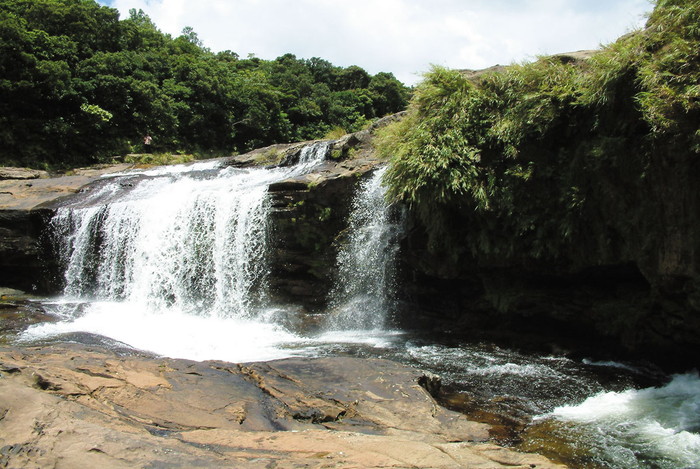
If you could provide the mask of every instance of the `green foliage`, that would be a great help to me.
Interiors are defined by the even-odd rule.
[[[82,104],[80,109],[87,114],[92,116],[99,121],[104,122],[108,122],[113,118],[113,114],[107,111],[96,105],[86,104]]]
[[[254,57],[242,59],[232,51],[213,53],[203,45],[196,32],[187,26],[178,38],[161,33],[143,11],[131,10],[129,17],[120,21],[117,10],[99,5],[93,0],[0,0],[0,164],[67,167],[112,160],[113,156],[139,150],[144,134],[152,135],[158,152],[182,151],[203,156],[239,152],[274,143],[320,138],[336,126],[355,131],[374,118],[404,109],[410,91],[390,74],[382,73],[372,76],[357,66],[342,68],[318,58],[304,60],[289,54],[268,62]]]
[[[319,210],[318,219],[319,221],[324,222],[330,219],[331,217],[332,211],[331,207],[324,207]]]
[[[334,140],[339,139],[348,133],[344,128],[337,126],[331,129],[324,135],[323,139]]]
[[[124,158],[124,162],[133,164],[150,166],[151,165],[158,165],[156,166],[175,164],[181,164],[191,162],[195,160],[194,155],[188,154],[156,153],[152,154],[148,153],[146,154],[129,154]]]
[[[645,192],[645,180],[662,161],[658,147],[672,148],[680,154],[700,151],[700,0],[659,0],[645,29],[628,35],[585,60],[562,56],[544,57],[535,62],[477,74],[465,74],[435,66],[414,92],[405,118],[380,132],[378,150],[392,162],[385,176],[391,198],[407,203],[418,221],[427,229],[433,247],[455,252],[466,250],[477,256],[518,256],[524,259],[554,259],[592,244],[603,257],[616,248],[610,239],[591,239],[591,220],[602,220],[601,214],[614,208],[630,216],[620,223],[634,224],[638,212],[631,195]],[[612,193],[626,190],[630,197],[613,199]]]
[[[638,66],[638,79],[642,89],[636,98],[645,117],[654,133],[683,133],[694,130],[694,151],[700,154],[700,141],[697,133],[700,129],[700,46],[700,0],[665,0],[660,3],[649,19],[644,39],[647,46],[647,53],[641,55]]]

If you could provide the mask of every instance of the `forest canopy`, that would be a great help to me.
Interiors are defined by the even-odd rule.
[[[0,0],[0,164],[56,168],[108,161],[117,155],[141,151],[143,136],[150,135],[157,150],[194,153],[200,156],[235,153],[274,143],[320,138],[332,130],[356,131],[374,118],[405,109],[410,91],[390,73],[371,75],[359,66],[339,67],[319,58],[301,59],[289,54],[270,61],[250,56],[242,59],[234,51],[213,52],[204,46],[193,29],[186,27],[178,38],[162,33],[143,11],[131,10],[129,18],[120,19],[118,11],[89,0]]]

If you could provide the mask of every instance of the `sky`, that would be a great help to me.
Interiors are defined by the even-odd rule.
[[[185,26],[191,26],[207,48],[214,51],[231,50],[244,58],[251,54],[263,59],[272,59],[290,52],[300,58],[319,57],[339,66],[359,65],[370,73],[390,72],[407,85],[416,84],[432,64],[461,69],[477,69],[531,60],[536,56],[596,48],[614,41],[620,36],[644,25],[645,15],[654,7],[649,0],[98,0],[102,4],[117,8],[124,19],[131,8],[142,9],[154,22],[161,31],[177,37]]]

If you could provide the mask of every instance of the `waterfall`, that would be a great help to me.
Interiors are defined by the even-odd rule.
[[[61,320],[32,326],[23,333],[24,340],[42,339],[67,334],[98,336],[167,356],[203,360],[256,361],[307,353],[303,348],[329,342],[387,344],[398,332],[383,329],[392,308],[396,239],[400,226],[385,202],[381,168],[360,184],[349,219],[348,244],[339,255],[338,287],[332,292],[332,316],[328,329],[347,334],[312,337],[286,329],[280,318],[299,313],[295,305],[274,305],[269,294],[268,283],[272,243],[270,226],[272,203],[267,190],[272,183],[309,173],[323,163],[330,145],[326,141],[303,148],[294,166],[273,168],[223,168],[211,162],[125,173],[104,178],[95,187],[58,209],[51,223],[64,274],[64,296],[44,306]]]
[[[387,167],[382,167],[362,184],[353,201],[349,220],[348,241],[341,250],[338,257],[338,278],[331,302],[332,312],[329,322],[330,329],[380,329],[385,326],[393,306],[395,287],[395,262],[398,249],[398,238],[402,224],[400,218],[386,201],[386,188],[381,182]]]
[[[550,412],[535,419],[530,429],[534,444],[541,445],[539,425],[555,449],[568,448],[603,467],[655,468],[700,467],[700,378],[696,373],[678,376],[663,387],[642,389],[632,384],[644,374],[633,367],[613,363],[577,362],[565,357],[529,355],[485,344],[425,343],[425,336],[387,329],[395,299],[395,261],[403,224],[401,214],[385,202],[384,167],[362,180],[352,202],[344,243],[337,260],[338,271],[325,330],[311,336],[291,332],[278,323],[286,307],[272,308],[268,298],[270,201],[267,192],[270,184],[316,170],[328,153],[328,142],[305,146],[294,166],[283,168],[222,169],[219,162],[205,162],[111,175],[58,209],[52,221],[53,234],[64,269],[65,297],[41,300],[41,306],[56,319],[30,326],[18,336],[19,341],[62,340],[132,347],[170,357],[238,362],[270,360],[294,356],[354,355],[389,358],[438,373],[477,396],[489,397],[489,405],[502,401],[498,416],[515,409],[518,422],[529,413]],[[593,367],[614,367],[602,374],[604,385],[595,381]]]
[[[325,158],[329,146],[326,141],[302,148],[298,164],[289,168],[216,169],[210,162],[194,165],[185,170],[181,167],[160,168],[140,173],[126,173],[108,180],[94,193],[75,203],[59,209],[52,222],[65,272],[65,294],[72,297],[103,300],[118,300],[147,306],[152,312],[170,308],[184,313],[213,317],[255,317],[257,308],[264,304],[266,289],[269,209],[267,190],[270,183],[309,172]]]

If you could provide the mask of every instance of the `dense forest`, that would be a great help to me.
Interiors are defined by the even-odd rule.
[[[142,151],[143,136],[151,135],[155,151],[186,152],[201,156],[239,152],[274,143],[319,138],[334,130],[356,131],[373,119],[405,108],[410,90],[389,73],[371,75],[358,66],[338,67],[321,58],[300,59],[290,54],[269,61],[252,56],[244,59],[231,51],[213,52],[205,47],[191,28],[185,28],[178,38],[162,33],[143,11],[131,10],[129,18],[120,20],[118,11],[89,0],[0,0],[0,164],[53,168],[67,167],[110,160],[116,155]]]

